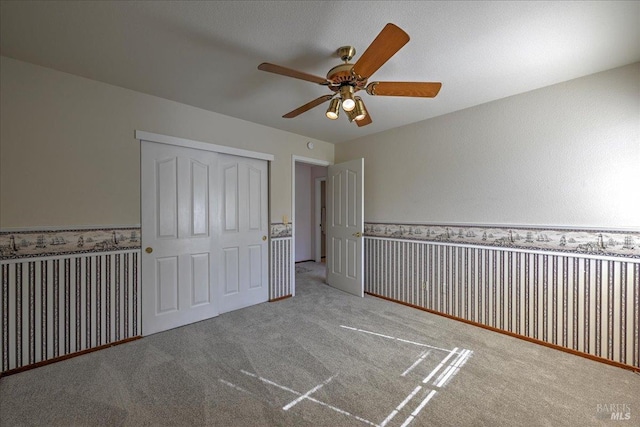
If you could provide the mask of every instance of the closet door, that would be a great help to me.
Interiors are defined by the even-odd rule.
[[[216,223],[217,157],[217,153],[142,141],[141,165],[142,273],[141,299],[142,321],[142,334],[147,335],[213,317],[218,315],[218,227]]]
[[[226,312],[263,302],[268,301],[268,186],[267,161],[220,154],[218,178],[220,200],[219,207],[220,233],[220,273],[219,277],[220,313]]]

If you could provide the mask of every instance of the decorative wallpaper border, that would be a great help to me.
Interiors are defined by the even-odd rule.
[[[604,255],[640,259],[640,231],[593,230],[522,227],[470,226],[423,224],[377,223],[366,223],[364,228],[365,236],[488,246],[518,248],[522,249]],[[140,248],[140,227],[118,227],[114,228],[74,229],[31,231],[0,232],[0,260],[124,250]],[[271,238],[292,237],[292,224],[272,223],[270,226]]]
[[[292,227],[291,223],[283,224],[285,223],[271,223],[271,238],[275,238],[292,237]]]
[[[366,223],[364,228],[365,236],[436,242],[454,243],[535,250],[611,256],[640,259],[640,231],[591,230],[575,229],[564,229],[529,227],[471,226],[417,224],[377,223]]]
[[[140,237],[141,233],[140,227],[118,227],[116,228],[74,229],[31,231],[0,232],[0,260],[4,260],[61,255],[103,252],[136,249],[141,247]]]

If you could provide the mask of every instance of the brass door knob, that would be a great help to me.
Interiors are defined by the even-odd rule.
[[[262,240],[265,241],[267,240],[267,236],[266,235],[262,237]]]
[[[153,252],[153,249],[151,247],[147,247],[145,250],[145,252],[149,254]]]
[[[355,237],[361,237],[362,235],[362,233],[361,232],[357,232],[352,235]]]

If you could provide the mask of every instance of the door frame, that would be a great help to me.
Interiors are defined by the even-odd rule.
[[[291,170],[292,183],[291,192],[291,205],[292,213],[290,221],[291,223],[291,247],[290,260],[292,268],[290,272],[291,276],[291,293],[294,297],[296,293],[295,270],[295,218],[296,212],[295,205],[296,207],[295,199],[295,185],[296,181],[295,177],[296,167],[296,162],[304,163],[316,166],[322,166],[326,167],[331,165],[334,163],[328,161],[304,157],[302,156],[292,155]]]
[[[218,145],[211,143],[192,140],[176,137],[163,135],[139,130],[135,130],[135,139],[139,141],[146,141],[167,144],[181,147],[192,148],[206,151],[210,151],[225,154],[229,154],[244,157],[264,160],[269,161],[274,161],[275,155],[271,154],[247,150],[226,146]]]
[[[321,207],[322,203],[321,194],[321,186],[322,182],[326,182],[326,177],[319,177],[315,179],[315,213],[314,217],[315,221],[315,249],[314,247],[315,262],[321,263],[322,259],[322,230],[320,227],[322,220],[322,214]],[[325,189],[325,198],[326,196],[326,187]]]

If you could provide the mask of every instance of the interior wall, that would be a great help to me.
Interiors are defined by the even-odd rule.
[[[298,155],[333,162],[334,145],[156,97],[0,56],[0,228],[19,228],[140,224],[140,144],[134,137],[135,130],[139,130],[272,154],[276,157],[271,168],[271,222],[282,222],[283,214],[291,219],[291,155]],[[309,151],[306,145],[309,140],[315,143],[314,151]]]
[[[336,145],[336,163],[360,157],[365,157],[365,220],[369,222],[514,224],[628,228],[640,228],[640,193],[637,189],[640,177],[640,63],[626,66],[496,101],[346,143]],[[439,97],[447,97],[446,80]],[[425,101],[425,109],[432,102],[439,102],[438,98]]]
[[[295,223],[295,262],[306,261],[313,259],[312,244],[312,201],[311,174],[311,165],[303,163],[295,162]]]

